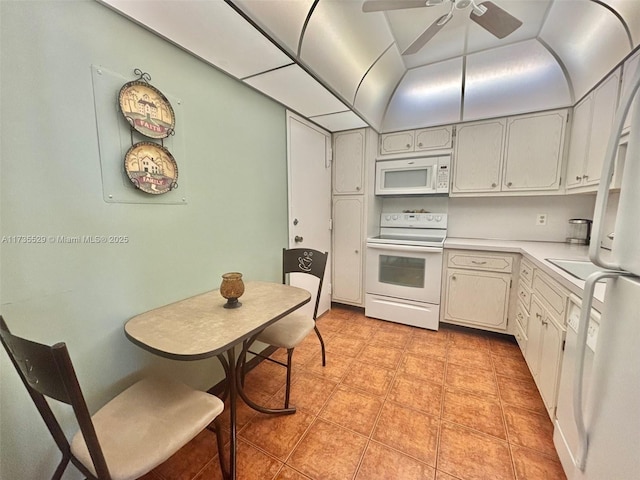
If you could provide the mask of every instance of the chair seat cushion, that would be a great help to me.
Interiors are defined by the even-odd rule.
[[[148,378],[138,382],[113,399],[92,416],[98,439],[113,480],[125,480],[138,478],[165,461],[198,434],[222,412],[224,407],[223,402],[216,397],[205,392],[195,390],[181,383],[154,378]],[[82,434],[78,432],[74,437],[71,444],[72,453],[95,475],[95,470]]]
[[[294,312],[279,320],[262,331],[256,339],[260,342],[271,345],[276,347],[289,349],[294,348],[314,329],[315,323],[312,317],[298,312]]]

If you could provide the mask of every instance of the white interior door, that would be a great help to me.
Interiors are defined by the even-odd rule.
[[[330,228],[331,210],[331,165],[330,152],[331,138],[328,132],[292,113],[287,111],[288,202],[289,208],[289,248],[310,248],[329,253],[318,314],[322,314],[330,308],[331,296],[331,232]],[[317,281],[312,277],[300,274],[291,276],[291,284],[308,290],[313,293],[317,290]],[[315,296],[310,303],[304,307],[312,314],[315,301]]]

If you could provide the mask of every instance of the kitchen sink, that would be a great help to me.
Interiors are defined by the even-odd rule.
[[[594,272],[603,270],[605,270],[589,261],[572,260],[552,259],[547,258],[546,260],[578,279],[582,280],[586,280],[586,278]]]

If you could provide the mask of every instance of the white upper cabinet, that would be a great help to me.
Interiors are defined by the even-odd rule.
[[[560,110],[551,112],[509,118],[507,122],[507,128],[505,148],[505,162],[502,186],[503,191],[547,190],[559,190],[564,146],[564,137],[567,120],[567,110]]]
[[[483,192],[493,192],[500,191],[500,178],[502,169],[503,151],[506,122],[504,118],[494,120],[469,123],[458,126],[456,137],[456,151],[453,169],[452,194],[458,193]]]
[[[453,165],[453,182],[451,192],[452,196],[472,196],[482,194],[509,194],[523,192],[541,194],[560,191],[560,186],[567,117],[567,109],[464,124],[457,127],[455,155]]]
[[[381,156],[390,155],[396,155],[417,152],[425,152],[451,149],[453,138],[453,126],[449,126],[434,127],[416,130],[411,130],[384,134],[380,135],[380,144],[379,153]]]
[[[453,128],[450,126],[443,126],[445,127],[428,128],[415,131],[415,151],[426,151],[433,150],[448,149],[452,147],[452,142]]]
[[[334,134],[333,145],[333,156],[334,160],[333,171],[333,191],[334,195],[352,194],[363,194],[364,187],[365,137],[366,133],[364,128],[352,131],[342,132]]]
[[[631,86],[631,82],[636,71],[640,66],[640,49],[624,63],[623,72],[621,93],[621,97],[626,93]],[[631,115],[632,107],[626,117],[623,129],[628,129],[631,124]],[[637,100],[638,95],[636,93],[636,98],[634,104]]]
[[[614,118],[617,106],[620,83],[620,70],[618,69],[578,104],[574,109],[574,118],[570,140],[570,145],[567,168],[567,190],[579,189],[579,192],[596,190],[599,183],[602,166],[607,146],[612,130]]]
[[[380,155],[389,155],[413,152],[414,148],[415,133],[412,129],[411,131],[398,132],[394,133],[384,134],[380,135]]]

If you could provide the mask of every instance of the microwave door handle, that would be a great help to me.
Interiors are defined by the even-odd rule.
[[[603,259],[601,253],[600,245],[604,235],[604,218],[607,208],[609,193],[609,187],[612,179],[619,138],[623,128],[625,120],[635,96],[640,86],[640,65],[639,65],[631,82],[630,87],[621,100],[615,118],[602,167],[601,178],[597,194],[594,212],[592,235],[589,250],[589,257],[592,262],[600,267],[612,270],[621,270],[620,266],[616,264]],[[640,122],[640,100],[635,105],[631,122]],[[640,138],[634,138],[629,140],[640,142]],[[638,160],[628,156],[631,161]],[[634,136],[632,130],[630,137]]]
[[[437,189],[437,185],[438,167],[438,163],[434,164],[432,170],[431,169],[432,175],[431,189],[435,192]]]
[[[588,437],[585,424],[583,410],[583,382],[585,355],[587,344],[588,329],[595,287],[596,283],[603,278],[613,278],[621,276],[632,276],[629,272],[609,271],[599,271],[592,274],[586,279],[584,290],[578,330],[577,332],[576,355],[576,362],[574,366],[573,400],[574,420],[577,428],[578,438],[578,449],[576,453],[576,466],[583,472],[585,468],[588,449]]]

